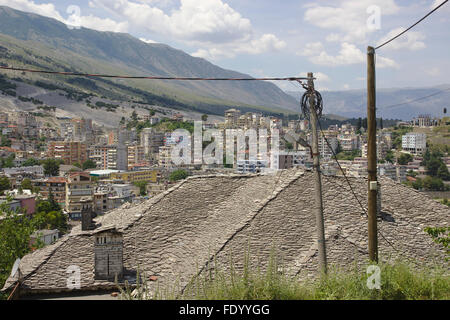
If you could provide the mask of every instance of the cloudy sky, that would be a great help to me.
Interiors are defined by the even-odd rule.
[[[366,58],[365,52],[368,45],[376,45],[403,30],[445,0],[309,0],[150,0],[0,0],[0,5],[6,5],[20,10],[37,13],[70,23],[102,31],[127,32],[143,41],[165,43],[195,56],[204,58],[222,67],[258,76],[290,76],[301,75],[309,71],[315,72],[318,77],[318,87],[322,90],[337,90],[365,88]],[[405,35],[377,52],[377,82],[379,88],[431,86],[450,83],[449,39],[450,3],[446,5]],[[281,83],[282,89],[295,90],[293,84]]]

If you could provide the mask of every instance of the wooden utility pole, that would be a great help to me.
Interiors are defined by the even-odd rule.
[[[377,191],[378,187],[377,182],[377,157],[376,134],[376,96],[375,89],[376,85],[375,70],[375,49],[369,46],[367,52],[367,91],[367,116],[368,128],[367,132],[368,136],[368,151],[367,155],[368,159],[368,235],[369,259],[374,262],[378,262],[378,248],[377,225]]]
[[[312,149],[315,183],[315,200],[316,218],[317,240],[318,247],[319,269],[323,274],[327,274],[327,265],[325,241],[324,224],[323,211],[322,190],[319,155],[320,157],[318,142],[318,133],[317,129],[318,119],[314,91],[313,73],[308,73],[308,89],[311,93],[309,100],[310,106],[310,115],[312,134]]]

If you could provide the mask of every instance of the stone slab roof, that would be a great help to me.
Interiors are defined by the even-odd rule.
[[[67,290],[67,267],[75,265],[81,268],[81,290],[97,290],[115,288],[115,283],[94,280],[94,235],[103,230],[115,229],[123,233],[124,246],[123,251],[124,266],[126,270],[139,270],[150,276],[157,276],[160,288],[177,285],[180,290],[196,275],[207,270],[212,261],[228,268],[231,254],[238,269],[243,266],[245,251],[250,250],[250,264],[264,268],[273,252],[283,259],[283,264],[290,273],[308,276],[315,275],[317,268],[317,254],[313,191],[314,186],[312,173],[292,170],[273,175],[219,175],[191,177],[152,199],[135,206],[127,204],[97,219],[98,228],[94,231],[82,232],[78,226],[54,244],[26,256],[21,261],[20,268],[23,278],[21,289],[29,293],[61,292]],[[382,214],[379,220],[379,229],[386,239],[379,236],[380,258],[385,259],[401,257],[411,259],[421,264],[431,263],[437,259],[442,259],[444,252],[423,230],[426,226],[447,226],[450,219],[450,209],[422,194],[386,178],[381,180]],[[347,267],[367,261],[367,219],[343,178],[324,176],[323,181],[323,192],[327,255],[329,264]],[[349,178],[363,206],[367,206],[367,179]],[[13,287],[17,281],[17,277],[7,279],[4,290]]]

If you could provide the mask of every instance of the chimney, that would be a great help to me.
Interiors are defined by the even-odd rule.
[[[115,229],[102,231],[95,234],[94,238],[95,268],[95,280],[105,280],[114,281],[117,276],[117,279],[123,279],[123,234]]]
[[[92,218],[92,202],[87,198],[83,198],[80,200],[81,206],[81,213],[82,231],[94,230],[95,229],[95,225]]]

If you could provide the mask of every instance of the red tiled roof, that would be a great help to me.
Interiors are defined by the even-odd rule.
[[[21,150],[14,149],[10,147],[0,147],[0,150],[3,150],[11,152],[17,152]]]
[[[67,178],[61,177],[49,177],[47,180],[47,182],[61,183],[65,183],[67,182]]]

